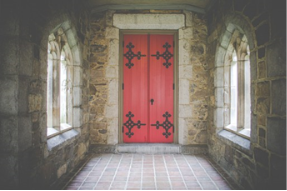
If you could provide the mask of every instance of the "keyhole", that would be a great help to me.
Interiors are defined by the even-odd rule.
[[[154,99],[149,100],[151,101],[151,105],[153,105]]]

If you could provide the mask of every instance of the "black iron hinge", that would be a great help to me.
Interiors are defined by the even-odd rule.
[[[124,40],[122,43],[122,47],[124,47]]]
[[[124,133],[124,126],[122,126],[122,133]]]
[[[173,91],[175,88],[175,84],[173,82]]]
[[[173,40],[173,47],[175,47],[175,42]]]
[[[175,127],[173,125],[173,132],[174,134],[174,129]]]
[[[122,83],[122,90],[124,90],[124,83]]]

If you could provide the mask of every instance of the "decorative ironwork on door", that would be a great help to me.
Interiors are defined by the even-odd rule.
[[[130,138],[134,135],[134,132],[131,132],[132,128],[135,126],[137,126],[138,129],[142,128],[140,127],[145,125],[147,124],[142,124],[140,120],[139,119],[137,123],[136,123],[130,118],[134,117],[134,113],[133,115],[132,112],[128,112],[130,113],[126,114],[126,117],[128,117],[128,119],[124,124],[124,126],[126,126],[128,130],[129,131],[125,134]]]
[[[160,57],[163,57],[164,58],[166,62],[162,64],[167,68],[169,68],[170,65],[171,67],[171,63],[169,62],[170,58],[174,57],[172,56],[174,55],[170,53],[168,49],[172,47],[171,46],[167,41],[163,46],[163,48],[166,48],[165,52],[161,54],[160,54],[158,50],[155,55],[151,55],[154,56],[157,58],[158,61]]]
[[[129,43],[126,47],[126,48],[130,49],[123,55],[128,59],[128,63],[125,64],[129,69],[134,66],[134,63],[130,62],[132,61],[134,57],[138,57],[137,58],[139,61],[141,57],[145,57],[147,55],[143,55],[142,56],[141,51],[137,51],[139,52],[136,54],[132,51],[132,48],[136,47],[130,42]]]
[[[171,116],[172,115],[167,112],[166,111],[164,115],[163,113],[163,117],[165,117],[166,118],[164,122],[161,125],[158,120],[157,122],[156,120],[156,124],[151,124],[151,126],[156,126],[156,129],[159,129],[160,126],[164,128],[162,129],[165,129],[165,132],[162,134],[167,138],[171,135],[171,131],[170,133],[169,130],[170,128],[174,128],[174,125],[168,120],[169,116],[170,118]]]

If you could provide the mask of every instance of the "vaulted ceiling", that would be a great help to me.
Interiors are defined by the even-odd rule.
[[[191,11],[199,13],[203,13],[203,14],[207,12],[216,0],[88,0],[88,5],[92,8],[93,12],[106,10],[111,9],[123,9],[128,10],[147,9],[151,9],[164,10],[162,9],[171,10],[180,10],[182,9]]]

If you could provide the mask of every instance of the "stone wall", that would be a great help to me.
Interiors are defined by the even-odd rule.
[[[209,117],[210,121],[208,130],[209,134],[209,154],[220,166],[224,168],[231,177],[244,189],[286,189],[286,82],[286,21],[285,14],[286,2],[264,0],[246,1],[232,0],[234,1],[221,0],[216,3],[214,7],[207,16],[209,30],[208,39],[208,63],[211,68],[210,72],[213,95],[210,100],[211,106],[209,113]],[[251,103],[251,135],[250,140],[239,138],[223,130],[223,112],[220,106],[223,94],[216,94],[217,83],[223,78],[220,72],[220,57],[224,57],[226,51],[225,47],[226,39],[231,39],[225,31],[230,30],[230,26],[237,26],[241,28],[247,36],[250,47],[250,57],[252,86]],[[232,141],[227,137],[232,136]],[[237,144],[235,139],[240,140]]]
[[[0,13],[1,23],[0,36],[1,40],[0,47],[1,60],[0,69],[0,151],[0,189],[46,189],[75,168],[85,155],[89,146],[89,130],[87,125],[89,117],[88,97],[89,91],[88,83],[89,77],[89,64],[88,60],[89,54],[89,15],[81,8],[83,4],[75,1],[53,1],[41,2],[32,0],[28,1],[1,1]],[[51,139],[47,139],[46,105],[47,79],[47,54],[48,36],[60,26],[65,29],[74,60],[74,71],[75,76],[73,84],[74,95],[73,112],[76,117],[73,123],[74,130],[68,131]]]
[[[91,144],[101,144],[114,145],[119,143],[119,111],[119,101],[120,93],[118,87],[120,79],[119,68],[119,31],[122,29],[135,29],[140,30],[145,29],[156,30],[161,29],[178,30],[178,46],[179,50],[178,57],[178,84],[175,85],[178,89],[178,98],[177,103],[178,107],[178,143],[185,145],[191,144],[196,145],[206,144],[207,140],[208,108],[210,91],[208,87],[209,71],[206,60],[206,47],[207,27],[205,21],[201,16],[194,13],[183,11],[158,11],[154,10],[136,11],[111,11],[93,13],[91,17],[91,55],[90,59],[91,63],[90,78],[90,129],[91,133],[90,138]],[[173,19],[165,19],[169,17]]]

